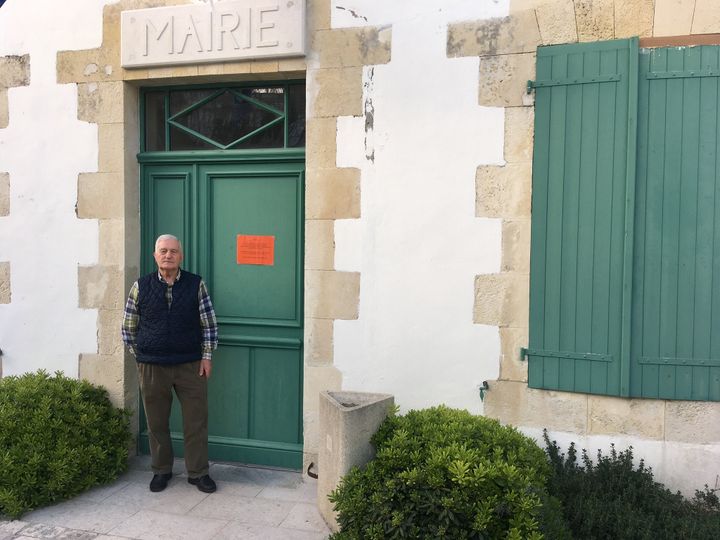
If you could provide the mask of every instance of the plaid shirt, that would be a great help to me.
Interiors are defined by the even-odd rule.
[[[202,350],[204,359],[211,360],[212,351],[216,349],[218,341],[218,333],[215,313],[205,283],[201,280],[198,292],[200,322],[203,335]],[[122,325],[122,339],[132,354],[135,354],[135,344],[138,324],[140,316],[137,307],[139,289],[137,280],[132,286],[126,303]],[[166,298],[169,308],[172,303],[172,284],[166,288]],[[181,273],[179,269],[175,282],[181,279]],[[162,277],[158,271],[158,278],[161,282],[166,283]]]

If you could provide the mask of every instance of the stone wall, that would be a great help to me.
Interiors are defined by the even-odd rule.
[[[30,59],[28,54],[21,56],[0,56],[0,130],[9,127],[10,117],[8,94],[8,88],[30,85]],[[10,304],[12,295],[11,278],[11,262],[0,260],[0,304]],[[8,172],[0,172],[0,227],[3,222],[2,218],[10,215],[11,208],[10,199],[10,176]],[[2,355],[0,355],[0,377],[2,377]]]

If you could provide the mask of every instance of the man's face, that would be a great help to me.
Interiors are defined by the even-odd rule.
[[[156,251],[154,253],[154,258],[159,269],[165,271],[173,272],[178,270],[183,259],[183,255],[178,240],[164,239],[157,243]]]

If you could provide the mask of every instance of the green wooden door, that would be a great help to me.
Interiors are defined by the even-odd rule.
[[[219,323],[219,346],[214,356],[212,377],[209,382],[209,434],[211,459],[300,468],[302,463],[302,295],[304,161],[300,153],[271,155],[263,153],[241,159],[221,158],[214,152],[178,159],[166,153],[159,161],[148,157],[141,166],[143,270],[153,269],[152,253],[154,238],[163,233],[175,234],[182,240],[185,254],[184,268],[202,275],[208,286]],[[171,419],[173,441],[177,455],[182,455],[182,431],[179,407],[174,407]],[[143,428],[140,439],[141,448],[147,451],[147,438]]]

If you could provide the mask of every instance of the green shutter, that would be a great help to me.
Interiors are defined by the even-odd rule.
[[[623,339],[630,327],[629,300],[630,289],[623,286],[623,275],[630,275],[632,246],[624,240],[632,227],[632,220],[625,220],[632,207],[635,139],[633,135],[637,87],[637,39],[538,48],[537,61],[535,143],[533,167],[532,224],[530,293],[529,376],[530,387],[604,394],[627,395],[629,391],[628,363],[629,350]]]
[[[720,186],[717,180],[720,164],[718,160],[720,140],[718,116],[720,63],[718,46],[645,50],[640,56],[640,68],[637,190],[635,228],[631,381],[633,395],[654,398],[705,400],[720,400]]]

